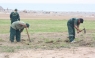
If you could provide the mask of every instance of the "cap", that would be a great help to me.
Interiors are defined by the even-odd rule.
[[[83,23],[84,20],[82,18],[78,18],[80,19],[80,23]]]
[[[26,25],[29,29],[29,24],[27,23],[26,24]]]
[[[15,11],[18,11],[16,8]]]

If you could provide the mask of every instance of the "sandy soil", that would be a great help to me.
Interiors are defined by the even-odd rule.
[[[61,49],[47,50],[40,50],[42,49],[36,50],[31,50],[33,49],[29,50],[22,51],[24,50],[14,53],[0,53],[0,58],[95,58],[95,48],[87,47],[79,47],[77,48],[69,48],[71,49],[65,48]]]
[[[90,15],[86,17],[86,15],[83,15],[82,14],[79,16],[78,15],[72,15],[72,13],[68,15],[68,14],[66,15],[64,14],[64,15],[52,15],[52,14],[49,14],[47,15],[47,14],[38,15],[38,14],[28,14],[28,13],[20,13],[20,17],[21,19],[58,19],[58,20],[60,19],[63,20],[63,19],[69,19],[73,17],[77,17],[78,18],[79,17],[79,18],[82,17],[84,20],[95,20],[95,16],[91,17],[91,15]],[[7,14],[6,13],[0,14],[0,19],[10,19],[10,13]],[[82,15],[82,16],[81,16]]]

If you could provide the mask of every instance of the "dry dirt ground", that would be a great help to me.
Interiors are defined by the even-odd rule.
[[[66,32],[62,33],[64,32],[60,33],[36,33],[36,34],[34,33],[30,34],[31,40],[33,42],[29,43],[28,44],[27,38],[28,38],[26,34],[24,32],[22,35],[22,41],[19,43],[15,42],[13,43],[9,42],[9,34],[0,34],[0,48],[1,46],[0,51],[1,51],[0,54],[0,58],[95,58],[95,41],[92,40],[94,39],[92,39],[95,35],[93,35],[91,30],[87,32],[90,33],[85,35],[82,34],[76,35],[76,38],[79,40],[77,40],[78,42],[73,44],[66,42],[63,41],[69,38],[67,38],[67,34]],[[44,17],[46,19],[56,19],[54,18],[61,19],[68,19],[72,17],[67,18],[69,17],[57,16],[59,17],[55,16],[57,17],[53,16],[55,17]],[[27,17],[25,18],[32,19],[43,19],[43,17],[30,16],[31,17]],[[0,19],[9,19],[9,15],[2,14],[4,15],[0,15],[1,16]],[[90,19],[94,20],[95,18],[87,18]],[[26,16],[20,16],[23,17],[25,19],[24,17]]]
[[[69,48],[71,49],[65,48],[61,49],[47,50],[41,50],[43,49],[34,50],[30,49],[32,50],[28,50],[22,51],[24,50],[20,51],[19,51],[15,53],[0,53],[0,58],[95,58],[95,48],[85,47],[81,47],[77,48]]]
[[[34,33],[30,34],[30,35],[32,42],[29,43],[27,39],[27,35],[24,33],[22,33],[22,41],[19,43],[15,42],[13,43],[9,42],[9,34],[0,34],[0,36],[2,40],[2,42],[0,42],[0,47],[2,46],[6,47],[4,46],[7,46],[6,50],[8,49],[12,49],[8,47],[17,47],[13,49],[15,49],[15,51],[11,52],[5,52],[7,51],[3,52],[0,52],[0,58],[95,58],[95,48],[94,46],[95,42],[92,41],[94,40],[88,39],[86,38],[90,38],[92,37],[88,36],[90,34],[84,34],[82,37],[81,34],[77,35],[76,34],[76,38],[80,38],[81,39],[77,40],[78,42],[72,44],[68,42],[64,42],[64,40],[68,39],[66,38],[67,36],[66,37],[67,33],[65,32],[63,33]],[[46,38],[47,40],[47,38],[51,40],[52,41],[45,41]],[[57,46],[57,44],[59,45],[61,46]],[[63,45],[63,46],[60,45],[64,44]],[[2,51],[4,49],[3,47]],[[56,48],[55,46],[56,44]],[[54,41],[56,42],[53,42]],[[20,48],[17,48],[18,47]]]

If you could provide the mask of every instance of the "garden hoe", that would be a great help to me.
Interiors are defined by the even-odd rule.
[[[26,27],[26,31],[28,36],[29,42],[31,42],[29,34],[27,29]]]
[[[80,31],[82,32],[83,31],[85,35],[86,33],[86,29],[84,28]],[[78,33],[79,33],[79,32],[78,31]]]
[[[86,34],[86,29],[85,28],[81,31],[84,31],[84,34]]]
[[[84,28],[83,30],[86,35],[86,29]]]

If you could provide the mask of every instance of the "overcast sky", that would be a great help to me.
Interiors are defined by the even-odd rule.
[[[86,4],[95,4],[95,0],[0,0],[0,3],[71,3],[69,4],[74,3],[81,4],[79,3]]]
[[[2,6],[4,8],[15,9],[16,8],[20,10],[26,9],[33,10],[39,10],[52,11],[84,11],[89,12],[90,11],[91,12],[95,12],[95,0],[0,0],[0,6]]]

